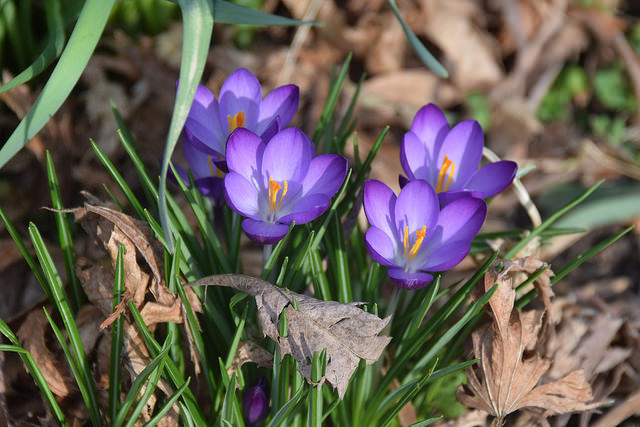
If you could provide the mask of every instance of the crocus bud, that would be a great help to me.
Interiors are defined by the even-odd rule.
[[[260,377],[257,382],[257,384],[246,391],[244,397],[243,408],[245,423],[247,427],[252,427],[262,425],[269,412],[269,386],[265,377]]]

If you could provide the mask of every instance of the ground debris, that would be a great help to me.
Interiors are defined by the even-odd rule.
[[[203,286],[210,285],[231,287],[254,296],[264,335],[273,339],[279,345],[282,355],[291,354],[298,363],[298,368],[303,376],[311,383],[311,362],[316,351],[319,355],[326,347],[327,353],[327,363],[326,372],[320,383],[327,381],[338,390],[339,397],[343,398],[348,384],[360,360],[364,359],[367,364],[372,364],[379,358],[387,344],[391,341],[391,337],[378,335],[390,321],[390,317],[382,319],[359,308],[363,303],[354,302],[345,304],[332,301],[324,301],[276,287],[268,282],[250,276],[226,274],[206,277],[188,285],[191,286]],[[282,337],[279,332],[279,323],[284,313],[286,315],[288,334]],[[297,310],[293,302],[294,297],[297,305]]]
[[[526,409],[537,414],[541,423],[550,415],[584,411],[601,406],[606,402],[593,401],[591,388],[582,369],[573,370],[557,380],[542,384],[538,384],[551,365],[551,360],[539,355],[537,348],[539,343],[545,310],[513,311],[516,293],[513,287],[513,277],[509,272],[514,265],[526,265],[527,261],[506,264],[501,272],[494,268],[486,273],[484,281],[485,291],[496,285],[497,289],[489,301],[492,322],[472,332],[473,350],[474,356],[480,359],[477,365],[467,370],[469,384],[460,387],[457,394],[460,401],[468,407],[482,410],[496,417],[498,423],[502,422],[507,415],[517,410]]]

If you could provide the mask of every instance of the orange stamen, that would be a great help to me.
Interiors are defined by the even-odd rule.
[[[439,174],[436,188],[436,192],[446,191],[451,183],[453,176],[455,168],[455,163],[449,160],[448,156],[445,155]],[[445,185],[445,176],[447,180]],[[452,168],[449,170],[450,166]]]
[[[407,252],[409,248],[408,233],[408,226],[405,226],[404,233],[404,237],[403,241],[404,247],[404,252],[403,257],[405,257],[407,256]]]
[[[284,197],[287,192],[288,188],[288,183],[285,179],[283,182],[284,187],[271,178],[269,178],[268,193],[269,202],[268,203],[268,208],[270,211],[277,212],[280,208]],[[277,196],[281,189],[283,190],[279,200]]]
[[[416,240],[413,245],[410,251],[404,256],[409,258],[410,262],[416,256],[419,250],[426,235],[426,225],[423,225],[422,229],[416,231]],[[408,244],[406,237],[405,238],[405,252],[406,254],[406,248]],[[405,236],[407,236],[408,232],[408,227],[405,227]]]
[[[242,111],[234,115],[234,117],[231,117],[231,115],[227,115],[228,122],[229,128],[229,133],[233,132],[236,128],[241,127],[245,127],[245,113],[246,112]]]

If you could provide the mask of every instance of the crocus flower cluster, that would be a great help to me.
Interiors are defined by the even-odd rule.
[[[373,179],[367,182],[364,189],[364,209],[371,226],[365,234],[366,247],[374,260],[387,267],[389,276],[399,287],[413,289],[424,287],[433,280],[432,272],[445,271],[458,264],[470,251],[471,241],[480,229],[486,217],[487,206],[483,199],[494,196],[506,188],[514,178],[517,166],[514,162],[503,161],[490,164],[478,170],[484,144],[482,130],[478,122],[470,120],[462,122],[450,129],[442,111],[430,103],[425,106],[416,114],[410,131],[405,134],[402,146],[401,162],[408,178],[400,177],[402,189],[397,197],[387,185]]]
[[[299,88],[294,85],[287,85],[276,88],[263,99],[261,86],[257,78],[249,71],[243,68],[232,73],[223,84],[218,99],[203,85],[198,86],[183,132],[182,144],[184,155],[194,176],[195,184],[204,195],[219,203],[224,195],[223,177],[227,170],[225,159],[227,141],[230,134],[237,128],[244,128],[252,131],[267,141],[290,122],[297,109],[299,100]],[[187,172],[176,167],[181,179],[188,184]]]

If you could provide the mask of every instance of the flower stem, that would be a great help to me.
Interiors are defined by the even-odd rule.
[[[395,311],[399,300],[400,292],[400,288],[399,288],[395,285],[393,291],[392,295],[391,300],[387,308],[386,315],[394,314]]]
[[[263,247],[263,270],[272,252],[273,246],[272,244],[265,244]]]

